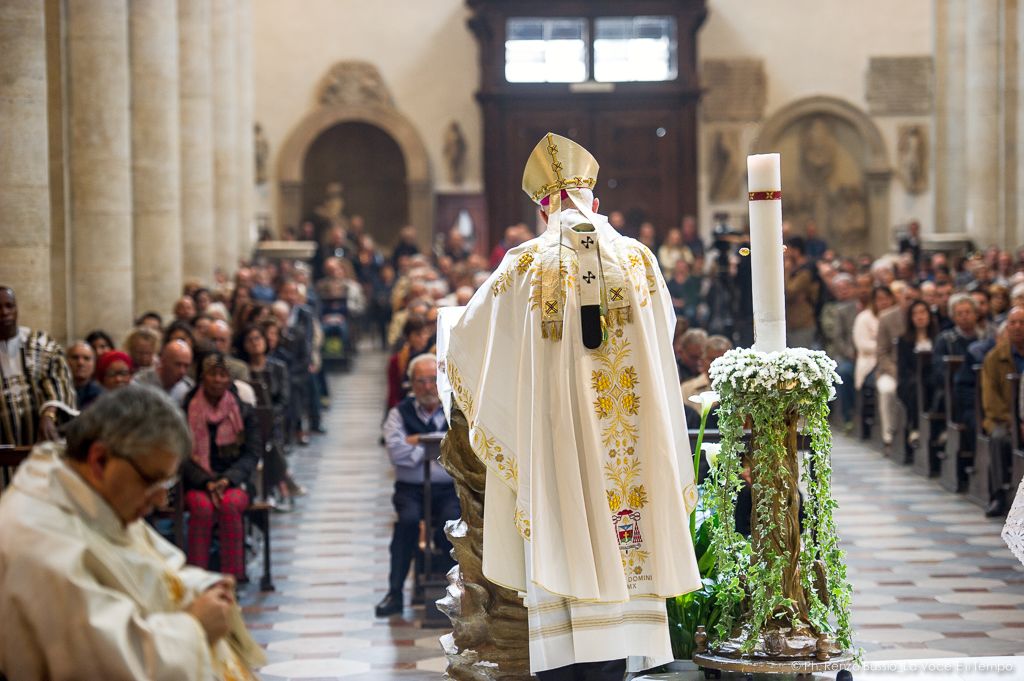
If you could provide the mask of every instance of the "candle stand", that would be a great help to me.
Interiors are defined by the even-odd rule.
[[[698,629],[694,660],[711,679],[724,672],[808,674],[824,671],[842,671],[839,678],[853,678],[845,668],[854,665],[849,618],[850,589],[832,515],[829,457],[831,446],[827,401],[834,395],[835,363],[823,353],[799,349],[767,353],[738,348],[712,363],[710,374],[721,405],[718,412],[722,449],[703,490],[720,521],[711,537],[723,586],[717,594],[727,613],[712,632]],[[746,477],[751,485],[753,507],[750,542],[735,531],[735,498]],[[810,439],[810,450],[803,460],[803,473],[808,493],[803,501],[798,487],[801,475],[799,446],[800,431]],[[752,451],[744,451],[743,428],[749,424],[752,432]]]

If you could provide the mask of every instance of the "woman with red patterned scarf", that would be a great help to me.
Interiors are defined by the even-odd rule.
[[[182,467],[186,507],[189,513],[187,554],[189,563],[206,568],[209,562],[213,525],[219,525],[220,571],[242,581],[245,576],[243,530],[243,514],[249,504],[249,496],[245,490],[259,461],[259,433],[251,413],[231,388],[232,382],[222,353],[214,352],[202,359],[199,385],[186,400],[184,407],[193,439],[192,456]]]

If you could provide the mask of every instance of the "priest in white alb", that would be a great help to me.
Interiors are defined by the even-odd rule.
[[[672,660],[665,599],[698,589],[701,584],[687,521],[698,499],[672,345],[675,320],[672,303],[656,259],[645,245],[617,233],[596,209],[597,162],[582,146],[550,132],[537,144],[524,170],[523,189],[539,207],[548,229],[540,236],[510,250],[452,330],[445,371],[458,404],[468,419],[473,450],[487,466],[484,530],[484,574],[494,582],[522,592],[529,616],[531,670],[543,681],[568,679],[621,680],[625,672],[645,669]]]
[[[234,595],[234,579],[186,565],[182,552],[162,538],[143,519],[163,502],[177,481],[179,465],[191,452],[191,437],[181,409],[169,396],[152,387],[128,386],[102,396],[67,426],[67,444],[47,443],[37,445],[0,498],[0,677],[15,681],[131,680],[174,681],[248,681],[257,678],[250,670],[266,658],[246,631]]]

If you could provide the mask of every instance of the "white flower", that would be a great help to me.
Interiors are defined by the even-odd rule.
[[[719,400],[719,396],[716,391],[710,390],[712,391],[704,391],[697,395],[690,396],[690,401],[701,405],[701,415],[702,419],[706,417],[713,407]]]
[[[721,443],[702,443],[701,449],[710,467],[714,467],[716,465],[717,459],[720,453],[722,445]]]

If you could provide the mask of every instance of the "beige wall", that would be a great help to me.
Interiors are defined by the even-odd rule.
[[[869,108],[865,97],[869,58],[887,56],[917,56],[933,54],[934,0],[863,0],[855,3],[844,0],[786,0],[760,3],[731,0],[708,0],[708,17],[698,39],[699,60],[743,57],[763,60],[767,77],[766,119],[795,100],[822,95],[843,99],[866,112]],[[934,160],[930,154],[929,191],[916,196],[908,195],[894,176],[890,193],[889,220],[895,226],[917,217],[926,231],[931,229],[934,212]],[[899,125],[923,122],[929,129],[929,139],[934,143],[934,128],[930,116],[876,116],[872,118],[884,138],[891,168],[895,165]],[[708,218],[711,208],[706,198],[705,168],[702,155],[700,187],[702,215]],[[741,134],[741,143],[747,151],[761,125],[745,124]],[[745,213],[745,202],[728,208]]]
[[[399,109],[412,123],[427,148],[435,190],[445,190],[447,181],[442,151],[444,131],[451,120],[459,121],[468,142],[466,190],[481,188],[481,117],[474,96],[479,80],[477,45],[466,24],[469,13],[462,0],[392,0],[385,5],[351,0],[304,0],[301,4],[285,0],[259,0],[253,3],[254,17],[256,89],[255,119],[262,124],[270,146],[268,194],[261,209],[270,213],[276,199],[276,165],[282,141],[314,106],[318,83],[335,63],[345,60],[366,60],[377,66]]]
[[[479,108],[473,96],[479,80],[477,45],[466,25],[468,14],[463,0],[392,0],[384,14],[380,5],[349,0],[307,0],[300,5],[284,0],[261,0],[255,3],[256,119],[263,124],[271,147],[270,182],[264,193],[262,211],[276,215],[276,162],[281,143],[313,107],[318,82],[333,64],[346,59],[367,60],[379,69],[401,113],[408,117],[427,147],[435,191],[447,189],[442,150],[444,128],[452,118],[460,122],[469,143],[467,181],[472,190],[481,186],[481,126]],[[922,55],[932,53],[933,0],[867,0],[853,4],[845,0],[784,0],[768,3],[708,0],[709,16],[699,36],[699,58],[753,57],[765,60],[768,82],[766,117],[799,98],[821,95],[838,97],[866,111],[865,84],[870,56]],[[889,211],[891,223],[900,223],[914,216],[929,226],[933,215],[933,192],[910,197],[894,179]],[[874,118],[894,163],[898,125],[909,122],[930,122],[929,118],[888,117]],[[760,124],[743,125],[742,138],[745,152],[759,131]],[[709,229],[712,206],[701,198],[702,224]],[[734,208],[745,213],[745,203]]]
[[[796,99],[817,95],[830,95],[846,99],[861,108],[866,108],[864,89],[869,56],[928,55],[932,50],[932,0],[857,0],[777,0],[773,2],[739,2],[735,0],[708,0],[708,17],[701,31],[698,48],[701,59],[744,56],[764,59],[769,77],[768,114]]]

